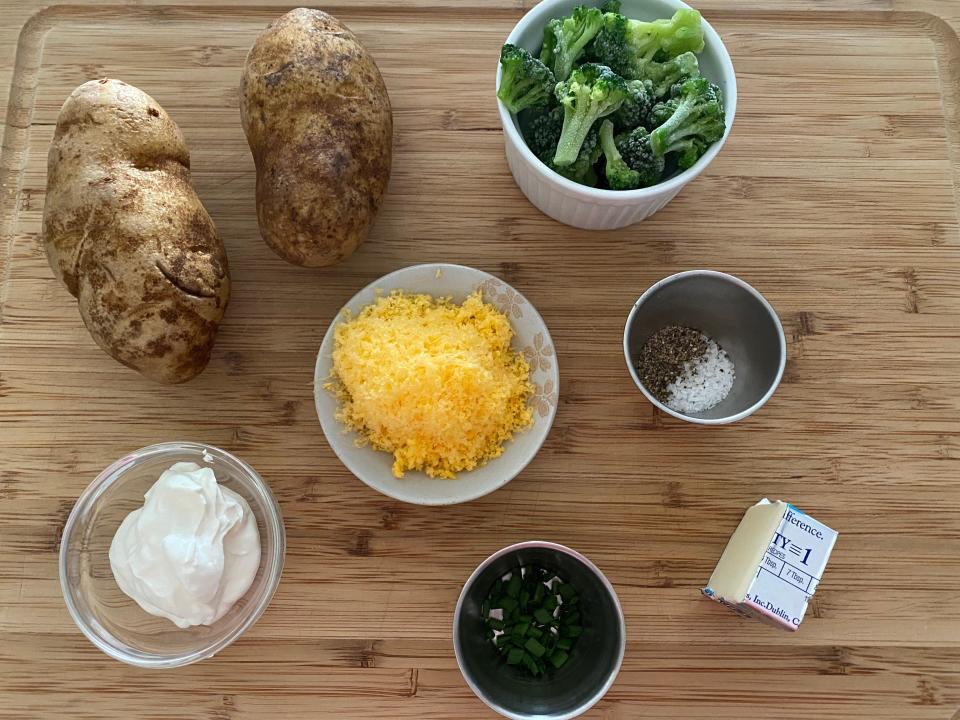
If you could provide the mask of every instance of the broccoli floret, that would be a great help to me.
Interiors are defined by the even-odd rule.
[[[618,13],[605,13],[603,26],[589,48],[590,56],[594,61],[608,66],[628,79],[641,79],[645,78],[644,67],[650,60],[666,61],[687,52],[700,53],[705,45],[700,13],[691,9],[680,9],[671,18],[647,22],[630,19]]]
[[[570,180],[579,184],[591,187],[596,187],[598,183],[598,176],[593,164],[584,164],[578,162],[568,166],[562,167],[557,166],[551,162],[546,163],[548,167],[562,176]]]
[[[549,20],[545,29],[543,44],[540,55],[540,60],[551,69],[558,81],[567,80],[574,66],[583,53],[586,46],[602,28],[604,23],[604,14],[597,8],[590,8],[580,5],[568,17]]]
[[[617,12],[608,12],[603,15],[603,23],[602,27],[586,50],[588,57],[594,62],[608,66],[615,72],[625,76],[634,61],[633,51],[627,42],[627,26],[630,20]]]
[[[612,189],[623,190],[649,186],[661,181],[665,165],[664,158],[655,156],[650,147],[649,135],[645,128],[639,127],[629,133],[614,137],[612,124],[605,120],[600,129],[600,141],[606,162],[605,171],[608,183]]]
[[[663,124],[672,116],[676,109],[677,103],[675,99],[668,98],[667,100],[656,103],[651,109],[648,120],[650,125],[655,128]],[[680,84],[674,87],[679,88]]]
[[[693,166],[710,145],[697,138],[689,138],[676,144],[673,148],[675,155],[677,166],[680,170],[685,170]]]
[[[692,9],[682,9],[675,12],[672,18],[646,22],[631,20],[627,28],[627,39],[637,58],[652,59],[667,59],[679,56],[685,52],[699,53],[703,50],[705,42],[700,13]],[[661,58],[656,58],[659,52]]]
[[[552,101],[552,95],[556,82],[551,70],[524,49],[511,44],[505,44],[501,49],[500,63],[502,67],[500,86],[497,95],[511,113],[517,113],[526,108],[546,106]]]
[[[651,132],[650,143],[654,153],[661,157],[667,153],[684,147],[681,143],[688,139],[697,140],[704,148],[722,137],[725,127],[721,90],[702,77],[695,77],[687,80],[677,86],[674,96],[666,102],[656,105],[651,112],[651,120],[659,125]]]
[[[605,174],[609,187],[614,190],[628,190],[638,188],[641,182],[640,173],[630,168],[624,160],[616,146],[614,138],[614,124],[609,120],[603,120],[599,132],[602,151],[605,158]]]
[[[597,120],[593,125],[588,132],[581,147],[581,152],[577,159],[585,158],[591,165],[596,164],[602,154],[602,150],[599,133],[601,123]]]
[[[650,60],[637,70],[642,73],[644,79],[651,83],[651,93],[654,98],[661,98],[671,93],[671,89],[674,85],[692,77],[699,77],[699,67],[697,57],[691,52],[685,52],[677,57],[662,63]]]
[[[561,105],[548,110],[544,110],[532,117],[527,123],[523,134],[528,146],[535,155],[550,168],[562,176],[584,185],[595,186],[598,178],[593,168],[601,153],[599,145],[598,129],[599,123],[595,123],[586,136],[576,160],[568,166],[557,166],[553,161],[563,124],[564,110]]]
[[[599,10],[603,13],[619,13],[621,8],[621,4],[620,0],[607,0],[599,5]]]
[[[557,106],[548,110],[543,110],[532,118],[527,125],[524,134],[527,145],[538,158],[547,158],[552,160],[560,138],[563,123],[564,111],[563,106]]]
[[[575,70],[568,80],[557,84],[556,96],[564,108],[564,119],[561,135],[553,161],[558,166],[570,165],[577,159],[587,134],[597,119],[607,116],[619,109],[628,95],[627,82],[604,66],[587,63]]]
[[[653,100],[649,91],[647,81],[634,80],[627,83],[628,95],[621,107],[610,116],[616,130],[620,131],[631,130],[645,123],[653,104]]]

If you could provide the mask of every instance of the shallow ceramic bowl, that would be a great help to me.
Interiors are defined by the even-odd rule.
[[[328,329],[318,355],[315,371],[315,403],[320,423],[331,448],[349,470],[370,487],[397,500],[422,505],[448,505],[476,499],[503,486],[523,470],[534,457],[549,433],[556,411],[559,387],[558,364],[552,340],[543,320],[533,305],[507,283],[483,271],[459,265],[437,263],[407,267],[382,277],[359,292],[351,299]],[[508,442],[501,456],[474,470],[460,473],[455,480],[432,478],[419,471],[408,471],[402,479],[392,475],[393,455],[357,445],[358,436],[344,427],[336,418],[337,404],[335,399],[323,386],[331,376],[335,329],[348,313],[355,315],[381,295],[395,290],[441,297],[449,296],[456,302],[461,302],[478,288],[482,288],[484,299],[506,313],[514,329],[513,347],[527,356],[535,391],[530,403],[533,408],[534,424]]]

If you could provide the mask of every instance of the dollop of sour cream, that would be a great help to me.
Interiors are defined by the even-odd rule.
[[[261,548],[256,520],[247,502],[237,493],[218,484],[213,469],[182,461],[169,467],[146,493],[144,506],[130,513],[120,525],[110,546],[109,559],[118,587],[148,613],[169,619],[182,629],[196,625],[210,625],[223,616],[250,587],[259,566]]]

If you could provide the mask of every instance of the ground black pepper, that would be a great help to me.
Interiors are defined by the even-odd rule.
[[[661,402],[666,403],[668,399],[667,387],[682,375],[686,363],[704,356],[707,349],[707,341],[700,331],[692,328],[679,326],[667,326],[651,335],[640,350],[636,366],[640,380],[649,392]]]

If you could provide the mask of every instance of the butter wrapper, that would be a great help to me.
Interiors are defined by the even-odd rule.
[[[762,620],[789,630],[797,630],[804,616],[809,602],[819,584],[837,537],[838,533],[788,503],[765,499],[748,509],[727,545],[703,594],[742,615]]]

